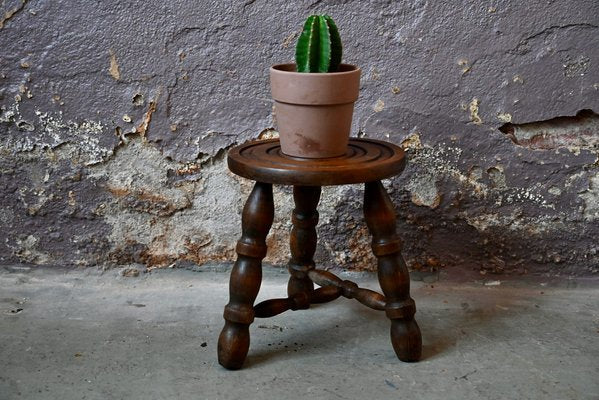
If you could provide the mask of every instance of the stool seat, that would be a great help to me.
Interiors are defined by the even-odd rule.
[[[256,181],[275,184],[313,186],[323,186],[361,183],[375,181],[391,177],[401,173],[405,165],[404,151],[399,147],[393,144],[377,140],[360,138],[351,138],[346,154],[342,156],[322,159],[310,159],[287,156],[281,152],[280,141],[276,139],[253,141],[231,149],[228,155],[228,167],[234,174]]]

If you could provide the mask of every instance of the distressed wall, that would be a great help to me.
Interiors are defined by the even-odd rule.
[[[226,149],[250,139],[275,135],[266,69],[272,64],[291,60],[303,19],[310,13],[329,13],[337,20],[345,46],[344,60],[364,69],[354,123],[355,135],[389,140],[405,146],[410,162],[403,175],[385,183],[400,211],[399,227],[406,242],[404,255],[413,269],[563,275],[597,275],[599,271],[599,115],[599,58],[599,4],[595,0],[471,2],[391,1],[217,1],[104,1],[98,2],[2,0],[0,16],[0,263],[24,262],[42,265],[104,265],[136,263],[159,266],[232,259],[243,201],[251,189],[250,183],[226,171]],[[361,187],[330,187],[323,191],[317,259],[328,264],[357,269],[372,269],[367,233],[360,214]],[[289,188],[276,188],[276,215],[268,261],[284,263],[292,202]]]

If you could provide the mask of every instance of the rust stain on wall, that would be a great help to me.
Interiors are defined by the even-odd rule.
[[[123,207],[138,211],[161,216],[169,216],[175,213],[191,206],[191,201],[185,197],[178,204],[174,203],[172,199],[155,193],[151,193],[143,189],[133,189],[125,187],[119,187],[107,186],[107,188],[112,194],[118,198]]]
[[[148,109],[145,114],[141,123],[136,129],[136,133],[140,134],[141,136],[145,138],[146,133],[149,127],[152,117],[153,114],[156,110],[156,102],[159,96],[160,96],[160,92],[156,98],[156,99],[150,102],[149,105]]]
[[[118,81],[121,77],[118,63],[116,57],[116,55],[112,49],[109,50],[110,60],[109,73],[114,79]]]

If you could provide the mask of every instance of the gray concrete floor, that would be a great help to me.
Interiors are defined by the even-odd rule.
[[[249,357],[245,369],[233,372],[222,369],[216,361],[217,338],[222,324],[222,309],[227,300],[227,271],[162,270],[123,278],[117,270],[101,271],[93,269],[73,271],[41,270],[16,267],[0,270],[0,399],[11,399],[429,399],[599,399],[599,287],[593,284],[575,288],[557,287],[540,282],[517,283],[495,282],[458,283],[454,282],[414,283],[412,292],[418,306],[417,316],[423,334],[424,360],[410,365],[396,360],[388,338],[389,325],[383,313],[367,309],[355,301],[343,299],[305,311],[290,312],[254,323]],[[278,270],[267,270],[259,299],[284,296],[287,275]],[[373,276],[351,276],[365,287],[377,288]]]

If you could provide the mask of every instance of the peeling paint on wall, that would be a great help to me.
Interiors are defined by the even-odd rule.
[[[560,147],[569,149],[573,152],[577,152],[583,149],[589,149],[591,150],[599,148],[599,135],[596,134],[599,130],[599,115],[589,110],[582,110],[575,116],[571,117],[563,116],[554,118],[550,120],[515,125],[513,124],[506,124],[499,129],[507,134],[513,142],[519,145],[535,149],[546,150],[555,149]]]
[[[599,101],[599,53],[595,41],[598,31],[596,1],[507,3],[500,7],[471,3],[321,2],[316,5],[286,4],[273,13],[271,2],[256,0],[250,8],[234,2],[213,2],[200,9],[194,2],[145,3],[143,15],[131,3],[107,1],[74,5],[71,1],[37,2],[11,0],[0,9],[0,43],[4,55],[0,60],[0,229],[8,234],[0,241],[0,264],[18,261],[41,265],[105,265],[141,263],[154,267],[233,260],[243,201],[251,189],[251,182],[231,174],[226,167],[226,151],[248,139],[277,137],[267,77],[270,64],[291,61],[299,24],[308,12],[333,14],[344,36],[344,58],[364,71],[354,122],[354,135],[388,140],[404,146],[408,163],[404,174],[384,182],[398,211],[398,225],[410,268],[425,271],[470,271],[501,274],[596,275],[599,271],[598,225]],[[360,185],[324,188],[319,210],[317,261],[326,265],[362,270],[375,268],[361,207],[363,191]],[[288,258],[289,216],[293,207],[290,188],[276,186],[275,191],[276,215],[268,243],[267,263],[284,264]],[[102,21],[93,29],[77,20]]]

